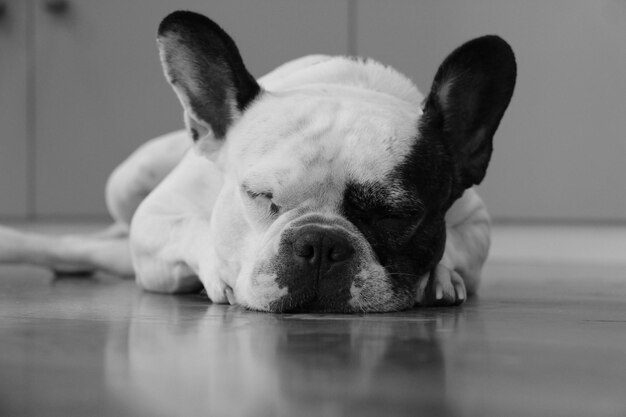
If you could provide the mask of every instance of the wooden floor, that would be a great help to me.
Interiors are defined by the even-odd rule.
[[[213,305],[201,296],[163,296],[141,292],[133,282],[108,276],[55,279],[49,272],[25,267],[0,267],[0,416],[257,416],[544,416],[626,416],[626,268],[561,264],[524,265],[495,260],[487,269],[481,295],[458,308],[414,310],[395,314],[347,315],[280,315],[251,312],[235,307]]]

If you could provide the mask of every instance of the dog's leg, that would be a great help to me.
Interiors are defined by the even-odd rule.
[[[7,227],[0,227],[0,263],[9,264],[27,264],[40,266],[62,273],[82,273],[99,270],[122,276],[133,276],[133,271],[127,234],[115,237],[91,236],[50,236],[39,234],[21,232]]]
[[[121,223],[114,223],[106,228],[91,235],[93,237],[103,239],[108,239],[123,238],[128,236],[129,232],[129,225]]]
[[[148,141],[134,152],[113,171],[107,183],[106,200],[111,215],[116,221],[112,226],[98,233],[89,235],[53,236],[22,232],[9,228],[0,226],[0,263],[31,264],[49,268],[61,274],[82,274],[100,270],[120,275],[128,276],[133,275],[128,236],[131,219],[140,203],[172,170],[179,162],[193,143],[185,131],[177,131]]]
[[[421,305],[453,305],[463,303],[468,296],[475,293],[480,282],[481,271],[488,254],[490,243],[490,219],[483,201],[473,189],[468,189],[460,199],[455,202],[446,215],[447,235],[445,251],[441,261],[433,271],[419,280],[416,302]]]

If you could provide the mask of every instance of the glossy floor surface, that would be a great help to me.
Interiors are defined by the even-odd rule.
[[[480,296],[457,308],[418,309],[394,314],[348,315],[280,315],[251,312],[235,307],[210,304],[203,296],[164,296],[141,292],[132,281],[106,276],[55,279],[46,271],[25,267],[0,267],[0,416],[397,416],[626,416],[626,269],[559,265],[539,266],[496,264],[488,267]]]

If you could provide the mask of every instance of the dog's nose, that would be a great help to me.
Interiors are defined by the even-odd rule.
[[[334,230],[330,228],[316,225],[309,225],[301,228],[294,237],[292,245],[295,261],[307,268],[314,268],[318,267],[321,274],[327,271],[334,265],[350,259],[355,252],[354,248],[343,232]]]

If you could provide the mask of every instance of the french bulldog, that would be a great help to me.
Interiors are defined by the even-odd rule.
[[[138,285],[151,292],[180,293],[204,290],[213,302],[237,304],[259,311],[383,312],[405,309],[418,305],[457,305],[476,292],[490,243],[490,220],[484,204],[473,187],[483,181],[492,153],[492,140],[513,93],[516,77],[516,61],[511,47],[494,34],[474,39],[454,50],[442,63],[425,98],[410,80],[398,72],[371,59],[314,55],[290,61],[257,80],[248,72],[233,39],[211,19],[185,10],[169,14],[159,25],[157,41],[164,73],[183,106],[186,129],[147,142],[111,174],[106,190],[107,204],[117,226],[102,235],[53,238],[26,234],[5,228],[0,231],[0,261],[36,263],[63,272],[101,269],[124,275],[135,275]]]

